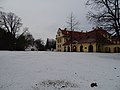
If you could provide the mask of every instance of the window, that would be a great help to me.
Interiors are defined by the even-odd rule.
[[[120,48],[119,47],[115,47],[114,50],[115,53],[119,53],[120,52]]]
[[[60,32],[58,32],[58,36],[60,36]]]
[[[76,44],[75,40],[73,43],[74,44]]]
[[[58,44],[59,43],[59,39],[57,39]]]
[[[115,43],[117,42],[113,41],[114,44],[117,44]]]
[[[110,47],[106,47],[105,50],[106,53],[110,53],[111,51]]]
[[[66,39],[64,39],[64,42],[66,42]]]
[[[84,48],[87,49],[87,47]]]
[[[117,42],[118,45],[120,42],[118,41]]]
[[[69,34],[69,32],[66,33]]]
[[[60,42],[61,44],[61,40],[60,38]]]
[[[105,33],[104,35],[103,33],[103,37],[106,37]]]

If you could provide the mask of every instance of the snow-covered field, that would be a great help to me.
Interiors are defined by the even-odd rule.
[[[0,90],[120,90],[120,54],[116,53],[112,54],[108,53],[70,53],[50,52],[18,52],[12,51],[14,52],[6,51],[1,51],[0,54]],[[92,82],[97,82],[97,87],[91,87],[91,83],[94,83]]]

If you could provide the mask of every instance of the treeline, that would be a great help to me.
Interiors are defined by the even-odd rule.
[[[32,34],[29,33],[29,31],[26,31],[16,37],[15,37],[10,33],[5,31],[4,29],[0,28],[0,50],[8,50],[12,51],[14,50],[19,51],[23,51],[27,48],[29,48],[29,46],[33,46],[36,47],[37,50],[40,51],[53,51],[56,47],[56,42],[54,39],[50,39],[48,37],[45,45],[44,42],[42,39],[37,39],[35,40],[32,35]],[[34,49],[34,48],[31,48],[31,50]]]
[[[27,49],[27,46],[32,44],[32,40],[33,41],[31,37],[33,36],[27,31],[26,31],[21,34],[16,36],[16,37],[12,34],[9,32],[8,32],[5,30],[1,28],[0,29],[0,50],[13,50],[24,51],[25,49],[26,47]]]
[[[49,41],[49,39],[47,39],[46,45],[45,45],[43,40],[41,39],[37,39],[35,40],[32,35],[28,30],[28,28],[24,28],[22,32],[23,33],[19,33],[23,24],[21,18],[17,16],[13,13],[10,12],[8,13],[0,11],[0,50],[9,50],[13,51],[14,50],[19,51],[23,51],[30,47],[30,46],[34,47],[32,46],[36,47],[37,50],[42,51],[55,49],[55,40]],[[31,48],[32,51],[35,48]]]

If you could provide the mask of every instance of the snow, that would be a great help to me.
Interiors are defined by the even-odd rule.
[[[11,51],[1,51],[0,54],[0,90],[120,90],[120,53],[81,53],[55,52],[51,52],[27,51],[23,52]],[[97,87],[93,87],[89,86],[94,82],[95,82],[97,83]]]

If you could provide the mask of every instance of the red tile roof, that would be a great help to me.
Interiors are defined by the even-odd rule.
[[[67,29],[62,30],[60,29],[62,33],[64,36],[65,37],[67,38],[68,37],[71,39],[71,34],[72,36],[73,41],[77,41],[79,43],[93,43],[98,41],[98,39],[101,43],[112,44],[113,44],[112,41],[108,40],[107,38],[103,36],[103,34],[106,35],[110,35],[107,31],[102,29],[103,28],[98,28],[91,31],[87,32],[72,31],[66,30]],[[71,44],[71,40],[67,40],[66,41],[63,45],[70,45]],[[115,38],[112,40],[117,40]]]

